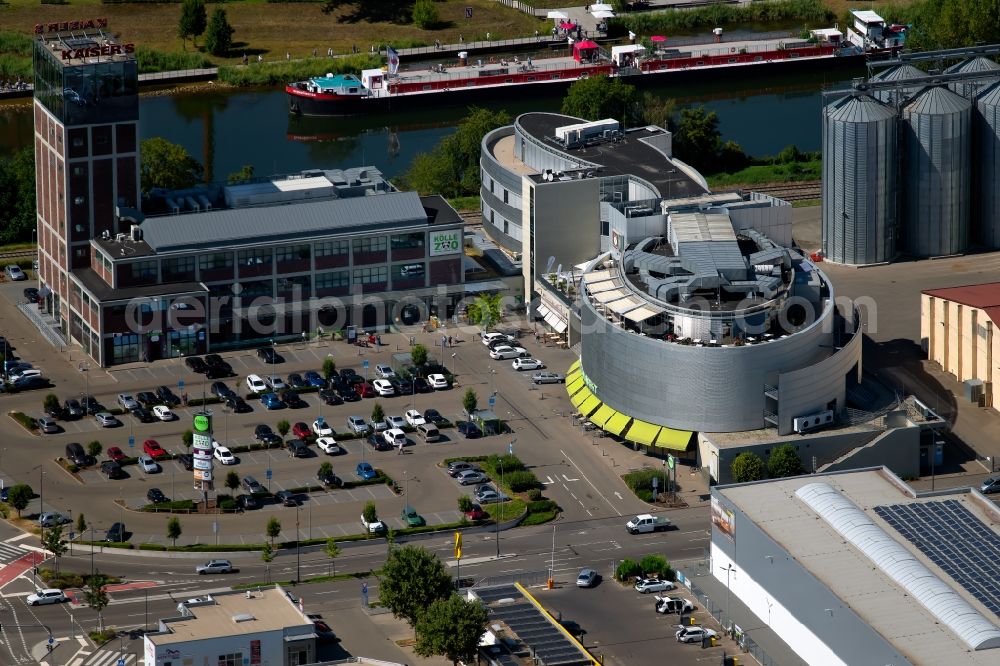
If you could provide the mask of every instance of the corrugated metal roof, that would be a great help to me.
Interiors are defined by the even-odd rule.
[[[934,297],[956,302],[968,306],[983,309],[990,307],[1000,306],[1000,281],[954,287],[925,290],[921,293]]]
[[[1000,82],[997,82],[982,92],[977,99],[977,103],[986,106],[1000,106]]]
[[[906,80],[928,76],[926,73],[911,65],[907,64],[901,64],[882,71],[871,77],[871,81],[893,81]]]
[[[982,56],[979,56],[957,63],[945,69],[945,73],[987,71],[1000,69],[1000,64],[988,58]]]
[[[839,122],[850,123],[866,123],[887,120],[895,117],[895,112],[891,107],[868,95],[844,97],[833,104],[827,114],[829,119]]]
[[[923,115],[944,115],[968,111],[971,107],[970,101],[950,91],[945,86],[937,86],[927,88],[914,98],[904,109],[904,115],[918,114]]]
[[[374,227],[404,223],[423,224],[427,218],[417,192],[393,192],[369,196],[260,207],[216,210],[197,213],[148,218],[141,225],[144,240],[158,252],[181,250],[204,246],[227,245],[310,237],[357,227]]]

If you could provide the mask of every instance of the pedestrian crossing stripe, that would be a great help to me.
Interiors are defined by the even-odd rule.
[[[98,652],[90,656],[87,660],[83,662],[83,666],[117,666],[119,659],[124,659],[126,666],[134,665],[139,666],[143,661],[136,662],[136,655],[131,653],[122,654],[117,651],[109,651],[105,652]]]
[[[0,562],[10,562],[19,558],[25,555],[27,551],[22,549],[17,546],[0,542]]]

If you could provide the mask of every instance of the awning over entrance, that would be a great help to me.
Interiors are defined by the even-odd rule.
[[[585,384],[583,377],[579,374],[571,380],[567,377],[567,392],[572,398]]]
[[[578,359],[572,363],[569,367],[567,371],[568,375],[580,369],[580,360]]]
[[[614,415],[618,414],[618,412],[606,404],[603,404],[590,418],[589,420],[603,429],[605,425]]]
[[[548,315],[543,318],[556,332],[561,334],[566,330],[567,326],[555,313],[550,311]]]
[[[610,418],[604,427],[605,430],[613,435],[617,436],[621,435],[621,433],[631,421],[633,419],[626,414],[616,412],[616,414]]]
[[[619,289],[614,289],[608,291],[592,294],[593,299],[601,303],[606,303],[624,298],[628,295]]]
[[[684,431],[663,427],[658,436],[655,443],[655,448],[665,448],[678,451],[686,451],[690,443],[692,435],[692,431]]]
[[[570,400],[574,407],[579,408],[587,400],[594,397],[592,392],[588,387],[584,386],[578,390],[579,391],[572,396]]]
[[[601,400],[595,395],[591,394],[591,397],[584,401],[579,407],[580,412],[585,416],[588,416],[596,411],[602,404]]]
[[[545,318],[549,315],[551,311],[543,304],[539,304],[536,308],[536,312],[540,317]]]
[[[625,437],[626,441],[631,441],[648,446],[652,446],[656,440],[662,427],[658,425],[635,419]]]

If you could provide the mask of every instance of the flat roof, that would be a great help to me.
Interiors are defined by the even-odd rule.
[[[428,224],[442,226],[456,224],[464,224],[464,218],[452,207],[450,203],[440,195],[434,195],[420,196],[420,201],[427,216],[427,220]]]
[[[490,148],[495,159],[501,164],[509,170],[521,175],[528,175],[537,173],[537,170],[527,165],[514,155],[515,139],[513,133],[500,138],[494,142]]]
[[[243,591],[211,596],[215,603],[188,606],[191,617],[164,621],[170,633],[154,633],[145,635],[154,645],[160,645],[238,635],[244,635],[299,627],[313,631],[313,625],[279,586],[268,589],[254,590],[249,597]],[[241,621],[234,620],[238,616],[242,616]]]
[[[58,31],[37,35],[36,39],[45,45],[54,61],[65,67],[108,62],[135,61],[134,48],[126,49],[122,41],[106,29],[106,19],[89,19],[82,21],[42,23],[43,29],[54,25]],[[89,27],[80,27],[80,23]]]
[[[928,609],[936,600],[925,598],[926,606],[892,577],[892,572],[876,563],[880,544],[897,544],[907,551],[907,560],[915,560],[937,577],[934,584],[948,596],[959,597],[995,627],[998,617],[881,517],[876,508],[953,502],[967,510],[992,533],[999,535],[1000,514],[995,505],[968,491],[928,493],[919,497],[903,482],[883,468],[819,474],[740,485],[719,486],[715,491],[738,508],[794,559],[897,650],[914,664],[987,666],[1000,660],[997,648],[973,651],[957,633]],[[798,491],[811,484],[825,485],[835,490],[838,499],[849,501],[891,540],[879,541],[866,532],[874,552],[863,552],[814,509]]]
[[[631,175],[646,180],[659,190],[660,195],[666,198],[699,196],[706,193],[705,189],[671,161],[666,155],[641,140],[666,134],[663,129],[651,126],[626,130],[624,137],[620,142],[601,142],[576,148],[567,148],[554,139],[556,128],[586,121],[582,119],[561,114],[538,112],[531,112],[520,115],[516,121],[522,129],[538,140],[571,157],[601,165],[596,174],[600,176]]]
[[[934,297],[956,302],[967,306],[982,309],[995,325],[1000,325],[1000,282],[993,282],[946,288],[925,290],[921,293]]]
[[[128,287],[113,289],[91,268],[74,269],[71,273],[89,293],[102,302],[120,301],[136,298],[149,298],[158,296],[198,294],[204,294],[208,293],[207,287],[200,282],[172,282],[141,286]]]

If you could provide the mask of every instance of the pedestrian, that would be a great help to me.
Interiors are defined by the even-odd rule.
[[[491,39],[491,34],[492,33],[488,32],[486,34],[486,41],[490,41]]]
[[[329,47],[327,51],[328,58],[329,57],[333,57],[333,48],[331,47]]]
[[[260,63],[263,61],[263,57],[262,54],[258,54],[257,58],[257,62]]]
[[[462,34],[460,34],[459,37],[459,41],[460,43],[464,43],[464,38]]]
[[[398,445],[398,455],[401,455],[403,452],[403,442],[400,442]]]
[[[242,57],[242,63],[245,67],[248,63],[248,58],[247,54],[244,53]]]
[[[536,40],[537,41],[539,37],[539,31],[537,29],[534,31],[534,35]]]
[[[449,348],[452,347],[453,339],[452,335],[448,335],[447,341],[447,345]]]
[[[286,50],[286,61],[290,61],[290,52],[287,52]]]
[[[314,59],[317,55],[317,50],[315,47],[312,51],[312,56]]]

